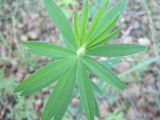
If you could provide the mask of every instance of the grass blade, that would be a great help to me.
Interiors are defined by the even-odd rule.
[[[83,62],[88,68],[88,69],[100,78],[104,80],[113,86],[118,89],[123,90],[125,89],[125,85],[113,72],[109,69],[103,66],[103,65],[96,61],[86,56],[85,56],[83,60]]]
[[[55,0],[43,0],[44,2],[44,4],[46,8],[48,11],[48,13],[50,17],[55,24],[59,29],[63,36],[65,44],[69,47],[74,48],[72,49],[76,49],[77,48],[76,39],[72,30],[69,22],[62,10],[60,9],[54,1]]]
[[[96,102],[96,98],[94,99],[95,101],[95,114],[99,119],[100,115],[98,105],[97,100]]]
[[[92,85],[87,73],[87,70],[86,70],[84,65],[80,63],[79,62],[78,71],[78,78],[80,93],[81,103],[82,101],[83,106],[87,116],[88,120],[92,120],[94,119],[95,111],[95,103],[94,94],[92,89]]]
[[[132,44],[108,44],[106,45],[105,45],[98,47],[92,49],[87,52],[88,55],[98,56],[113,57],[125,56],[134,54],[145,50],[146,48],[146,47],[142,45]]]
[[[154,63],[155,62],[156,62],[160,60],[160,57],[148,57],[140,61],[135,65],[126,71],[120,74],[119,77],[121,78],[128,75],[129,74],[135,71],[143,70],[141,69],[143,68],[144,69],[145,68],[149,66],[149,65]]]
[[[29,41],[28,42],[24,42],[21,44],[28,48],[29,51],[34,54],[46,56],[53,57],[57,57],[55,58],[60,57],[64,57],[73,56],[74,54],[74,52],[67,48],[62,47],[49,43],[45,42]]]
[[[45,107],[45,109],[42,115],[41,119],[44,120],[60,120],[63,116],[64,115],[69,103],[71,99],[73,90],[76,77],[76,70],[77,68],[74,62],[74,67],[71,68],[70,71],[67,71],[58,82],[55,88],[52,92]]]

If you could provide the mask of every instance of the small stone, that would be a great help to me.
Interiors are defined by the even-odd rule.
[[[20,38],[22,42],[23,41],[24,42],[28,40],[28,37],[26,35],[22,35]]]
[[[79,103],[79,99],[76,97],[73,98],[71,103],[74,108],[76,108],[77,107]]]
[[[139,38],[138,41],[140,44],[148,46],[152,43],[149,42],[152,41],[147,38]]]
[[[38,32],[34,31],[30,31],[28,34],[29,38],[33,39],[37,39],[38,37]]]

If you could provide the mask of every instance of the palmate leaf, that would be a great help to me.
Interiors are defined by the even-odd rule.
[[[78,79],[80,92],[80,96],[82,104],[87,115],[88,120],[92,120],[94,119],[95,111],[95,99],[94,94],[92,89],[92,85],[87,73],[87,71],[84,65],[79,61],[78,68]]]
[[[146,47],[142,45],[130,44],[109,44],[101,46],[88,50],[90,51],[87,52],[88,55],[98,56],[113,57],[123,56],[130,55],[143,51],[147,48]]]
[[[58,59],[43,67],[34,73],[29,77],[25,80],[23,81],[16,87],[15,92],[21,92],[21,95],[25,96],[38,91],[48,86],[54,82],[54,81],[58,79],[58,77],[64,73],[67,69],[69,69],[70,66],[73,60],[71,60],[67,58],[61,58],[63,59]]]
[[[76,49],[77,47],[76,39],[74,34],[72,30],[68,20],[65,15],[62,11],[56,4],[54,1],[55,0],[43,0],[49,15],[52,20],[56,25],[59,29],[63,36],[65,44],[69,47],[73,48],[71,49]]]
[[[90,80],[89,76],[89,72],[93,73],[98,77],[104,80],[111,85],[116,88],[120,90],[124,90],[126,86],[109,68],[109,65],[105,66],[90,57],[94,56],[115,57],[119,56],[123,56],[133,54],[141,51],[145,49],[145,47],[140,45],[122,44],[105,44],[119,33],[121,29],[113,29],[115,25],[127,2],[127,0],[120,0],[116,5],[106,12],[109,1],[110,0],[106,0],[91,22],[90,28],[88,28],[87,22],[89,17],[88,16],[88,4],[87,0],[86,0],[82,11],[80,23],[78,13],[75,14],[74,19],[74,33],[70,26],[69,22],[64,14],[60,8],[56,5],[54,0],[43,0],[50,17],[55,24],[59,29],[63,36],[67,48],[58,46],[50,43],[38,42],[33,41],[31,42],[24,42],[23,45],[28,48],[28,50],[35,54],[50,57],[54,57],[56,60],[45,66],[40,69],[25,80],[17,87],[15,91],[21,93],[21,95],[28,95],[32,93],[36,92],[46,87],[55,82],[55,86],[49,98],[42,115],[41,120],[61,120],[64,115],[68,105],[72,97],[72,93],[74,88],[75,81],[77,80],[80,91],[80,98],[88,120],[94,120],[95,116],[99,117],[99,111],[98,106],[95,95],[95,92],[101,92],[98,86]]]
[[[86,56],[85,55],[84,59],[82,59],[84,64],[88,67],[89,70],[99,77],[107,82],[111,85],[119,89],[120,90],[124,90],[126,85],[115,75],[112,71],[105,67],[103,65],[96,61]]]
[[[76,78],[76,75],[77,67],[74,61],[73,64],[69,71],[66,71],[65,73],[58,82],[56,86],[52,92],[45,107],[44,111],[41,118],[43,120],[61,120],[64,114],[71,99]]]
[[[39,42],[35,41],[32,41],[28,42],[24,42],[21,44],[28,48],[29,51],[35,54],[44,56],[53,57],[59,58],[62,57],[67,57],[75,55],[75,53],[71,50],[70,49],[59,46],[46,42]]]

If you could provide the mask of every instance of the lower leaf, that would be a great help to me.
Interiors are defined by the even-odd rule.
[[[78,71],[78,79],[79,83],[80,95],[81,101],[87,116],[88,120],[94,120],[95,110],[95,101],[94,94],[92,89],[92,85],[87,73],[87,70],[86,70],[84,65],[80,63],[79,62]]]
[[[124,90],[125,89],[125,85],[112,71],[105,67],[103,65],[96,61],[86,56],[85,56],[83,60],[83,63],[87,66],[89,70],[99,77],[104,80],[113,86],[121,90]]]
[[[47,65],[41,68],[25,80],[23,81],[16,87],[15,92],[21,92],[22,97],[23,96],[28,95],[32,93],[36,92],[48,86],[52,83],[62,74],[69,68],[71,64],[71,60],[70,60],[67,58],[63,59],[59,59],[55,61],[54,61]]]
[[[61,119],[65,113],[66,110],[71,99],[74,86],[74,85],[76,78],[76,70],[77,68],[75,64],[74,67],[71,68],[71,70],[66,72],[58,82],[55,88],[52,92],[45,107],[45,109],[42,115],[41,119],[44,120],[61,120]]]

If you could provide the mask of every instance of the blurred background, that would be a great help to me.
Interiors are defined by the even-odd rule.
[[[140,54],[122,58],[113,58],[109,59],[105,58],[96,58],[102,60],[104,65],[113,69],[121,79],[128,84],[128,88],[123,92],[118,91],[106,85],[102,80],[97,82],[97,84],[100,88],[96,93],[98,103],[101,117],[96,120],[160,120],[160,58],[159,54],[160,48],[160,0],[130,0],[125,11],[118,22],[117,26],[122,27],[122,33],[112,42],[131,43],[136,43],[148,46],[148,50]],[[49,95],[51,88],[47,88],[35,94],[25,97],[21,97],[13,93],[14,89],[18,83],[42,66],[52,60],[50,58],[42,57],[31,54],[21,46],[21,42],[31,40],[35,40],[51,42],[58,44],[63,45],[63,41],[61,36],[59,36],[59,32],[55,26],[54,26],[49,18],[42,2],[42,0],[0,0],[0,120],[39,120],[46,101]],[[75,93],[66,113],[63,120],[86,120],[84,113],[79,105],[79,98],[75,89]],[[71,21],[75,11],[81,9],[83,1],[81,0],[55,0],[60,7],[62,8],[66,15]],[[91,20],[95,13],[95,12],[103,2],[103,0],[90,0],[90,10],[89,12]],[[111,0],[111,5],[114,4],[119,0]],[[91,76],[93,80],[98,79],[94,76]]]

